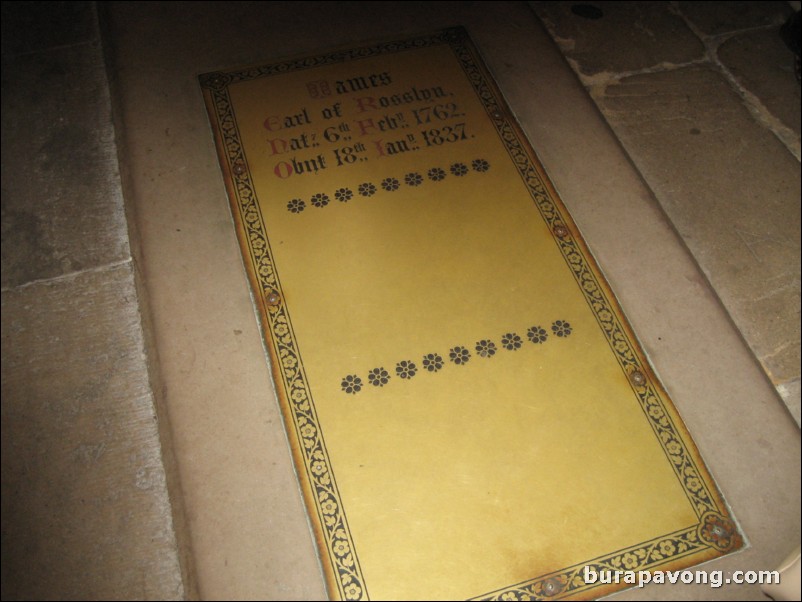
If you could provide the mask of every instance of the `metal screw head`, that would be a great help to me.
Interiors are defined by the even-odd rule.
[[[238,162],[233,165],[232,170],[235,175],[242,175],[246,172],[246,168],[244,164],[240,162]]]
[[[558,580],[553,578],[546,580],[543,584],[543,591],[545,595],[549,596],[553,596],[559,594],[563,589],[563,584]]]
[[[633,384],[637,386],[643,386],[646,382],[646,378],[644,374],[640,371],[636,370],[630,374],[630,380]]]
[[[566,226],[562,225],[556,225],[553,229],[554,234],[558,237],[561,238],[568,236],[569,232],[568,228]]]
[[[277,306],[280,302],[280,297],[277,292],[273,291],[267,295],[266,300],[267,304],[271,306]]]
[[[222,74],[211,74],[206,78],[205,83],[207,86],[218,89],[224,86],[227,80],[227,78]]]
[[[202,86],[219,92],[225,88],[232,80],[236,75],[236,73],[230,74],[223,72],[218,72],[216,73],[212,73],[204,74],[201,78],[201,82]]]

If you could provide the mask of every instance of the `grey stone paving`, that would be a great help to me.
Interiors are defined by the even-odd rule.
[[[120,183],[110,100],[94,2],[2,3],[2,19],[2,598],[10,599],[183,599],[191,590],[185,552],[180,552],[175,526],[181,505],[176,486],[168,490],[169,443],[164,414],[157,412],[152,391]]]
[[[800,89],[793,72],[793,55],[779,38],[779,27],[792,12],[786,2],[596,3],[604,15],[592,20],[575,13],[573,2],[531,2],[535,10],[584,84],[693,254],[795,419],[800,422],[799,378],[800,374],[800,221],[799,217]]]
[[[4,599],[181,599],[184,594],[155,411],[147,375],[131,262],[24,286],[2,292],[3,371],[2,382],[2,579]]]

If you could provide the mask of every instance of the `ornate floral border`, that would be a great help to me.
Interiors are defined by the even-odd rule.
[[[225,163],[223,168],[230,174],[234,197],[232,203],[236,220],[242,226],[250,262],[255,271],[254,276],[259,288],[259,299],[268,322],[264,329],[272,347],[281,381],[280,388],[291,410],[295,439],[300,442],[299,450],[304,464],[296,468],[303,471],[315,497],[310,506],[315,508],[330,563],[336,576],[340,597],[349,600],[369,599],[335,480],[330,467],[330,461],[320,429],[312,395],[302,365],[288,309],[282,304],[272,304],[265,302],[273,295],[281,295],[281,288],[255,189],[247,165],[229,95],[226,86],[215,86],[210,90],[215,122],[221,137]]]
[[[740,537],[733,522],[717,513],[705,513],[699,524],[582,563],[474,598],[471,600],[528,600],[559,599],[576,596],[597,588],[599,584],[585,584],[583,573],[586,567],[597,574],[603,572],[651,571],[658,570],[668,562],[675,561],[712,548],[720,552],[730,551],[740,544]]]
[[[647,419],[699,519],[699,524],[568,568],[473,598],[479,600],[557,599],[592,591],[598,586],[585,584],[580,573],[586,565],[597,570],[653,570],[706,550],[718,555],[738,550],[744,543],[703,469],[697,464],[662,394],[621,316],[617,304],[602,284],[592,261],[564,208],[552,196],[533,151],[516,123],[466,31],[459,26],[421,37],[332,52],[325,55],[289,60],[264,66],[200,75],[200,80],[217,137],[222,166],[229,179],[232,210],[241,229],[243,251],[248,253],[267,325],[263,325],[281,381],[279,388],[292,413],[288,427],[293,429],[303,461],[302,469],[311,487],[316,520],[322,529],[322,540],[337,581],[338,596],[348,600],[368,599],[368,592],[328,456],[287,308],[269,300],[282,298],[280,281],[273,259],[264,222],[240,138],[228,88],[238,82],[357,59],[440,45],[450,46],[509,153],[573,275],[630,384]]]

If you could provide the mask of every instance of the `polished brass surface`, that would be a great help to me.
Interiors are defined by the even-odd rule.
[[[582,570],[659,570],[687,567],[738,549],[743,542],[683,423],[652,371],[607,283],[464,30],[451,28],[434,34],[200,76],[242,249],[260,313],[284,418],[331,596],[342,599],[593,598],[628,585],[584,582]]]

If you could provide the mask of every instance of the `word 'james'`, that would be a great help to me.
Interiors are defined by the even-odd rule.
[[[388,85],[393,82],[389,73],[384,72],[379,74],[373,74],[365,76],[359,76],[348,79],[335,81],[335,90],[337,94],[346,94],[354,92],[363,91],[375,87],[379,87]]]

